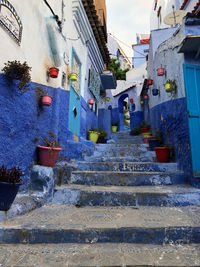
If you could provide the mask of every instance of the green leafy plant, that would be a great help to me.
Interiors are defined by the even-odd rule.
[[[132,135],[140,135],[141,134],[141,130],[140,126],[133,128],[130,133]]]
[[[19,80],[19,84],[17,85],[18,89],[22,91],[22,94],[28,91],[28,84],[31,80],[31,74],[30,76],[31,67],[29,67],[26,61],[23,64],[16,60],[14,61],[8,61],[8,62],[3,65],[5,65],[3,69],[2,70],[6,75],[7,77],[11,79],[15,79]]]
[[[97,143],[105,143],[105,139],[107,135],[107,132],[100,128],[98,131],[99,133],[99,135]]]
[[[129,70],[129,68],[128,68],[124,70],[123,71],[120,67],[120,61],[119,63],[117,58],[113,58],[111,59],[110,60],[110,61],[108,65],[108,70],[112,71],[114,74],[116,78],[116,80],[126,80],[126,72],[130,71]]]
[[[115,122],[112,122],[112,126],[118,126],[118,122],[117,121],[113,121]]]
[[[47,135],[48,133],[49,137],[44,137],[42,140],[46,147],[55,148],[56,148],[60,147],[60,142],[56,139],[56,135],[51,131],[47,131]]]
[[[140,128],[150,128],[150,126],[144,119],[140,125]]]
[[[13,183],[11,184],[21,183],[21,184],[23,183],[20,177],[25,175],[22,173],[20,168],[15,167],[8,169],[3,165],[1,166],[0,167],[0,182]]]

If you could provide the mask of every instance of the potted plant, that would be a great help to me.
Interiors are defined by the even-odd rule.
[[[99,130],[99,134],[98,138],[97,143],[106,143],[106,139],[105,139],[107,135],[107,132],[103,130],[100,128]]]
[[[158,68],[157,71],[157,75],[159,76],[163,76],[165,73],[165,69],[163,68]]]
[[[70,73],[70,79],[73,83],[73,81],[77,81],[77,73]]]
[[[12,169],[8,169],[3,165],[1,166],[0,167],[0,210],[3,211],[8,211],[11,206],[18,192],[19,188],[19,186],[23,184],[23,183],[20,177],[23,176],[24,176],[20,169],[16,167],[10,168]]]
[[[152,95],[155,96],[159,94],[159,89],[152,89]]]
[[[55,67],[51,67],[50,69],[49,67],[49,76],[52,78],[57,78],[59,73],[59,69]]]
[[[175,91],[176,89],[176,84],[175,80],[170,80],[170,79],[166,81],[165,86],[165,90],[167,93],[171,93]]]
[[[153,80],[152,79],[148,79],[147,81],[148,85],[152,85],[153,84]]]
[[[40,145],[37,146],[39,153],[39,161],[41,165],[52,167],[54,166],[59,154],[59,153],[62,149],[60,146],[60,142],[56,140],[56,135],[51,132],[52,131],[47,131],[48,137],[50,138],[46,137],[42,139],[44,144],[45,144],[44,146]]]
[[[36,95],[38,99],[39,105],[50,106],[52,101],[52,97],[48,95],[47,89],[46,91],[43,87],[39,86],[37,87],[36,88]]]
[[[136,136],[141,134],[141,127],[140,126],[133,128],[130,132],[130,134],[135,136],[136,134]]]
[[[118,123],[119,122],[115,121],[113,122],[112,123],[112,132],[117,132],[118,124]]]
[[[88,131],[89,139],[89,140],[95,143],[97,142],[99,135],[100,134],[98,129],[92,128]]]
[[[150,126],[146,121],[142,121],[141,125],[140,123],[141,131],[143,133],[148,133],[150,129]]]
[[[140,104],[143,105],[144,103],[143,99],[142,101],[141,99]]]
[[[158,162],[169,162],[170,154],[170,148],[167,146],[162,146],[158,147],[155,147],[154,149],[156,153],[156,157]]]
[[[13,79],[19,80],[19,82],[17,86],[18,89],[22,91],[22,94],[28,91],[28,84],[31,80],[31,74],[30,76],[31,67],[29,67],[26,61],[23,64],[18,61],[14,60],[16,61],[8,61],[8,62],[3,65],[5,65],[3,69],[2,70],[8,78]]]

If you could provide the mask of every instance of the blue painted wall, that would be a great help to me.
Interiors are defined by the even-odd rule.
[[[38,84],[34,83],[30,83],[30,90],[22,95],[20,93],[16,86],[17,81],[9,81],[2,73],[0,76],[0,128],[0,165],[3,164],[8,167],[19,166],[26,175],[24,178],[25,182],[28,177],[28,172],[31,164],[37,161],[36,148],[37,144],[42,144],[41,141],[36,141],[37,137],[41,139],[46,136],[46,132],[50,130],[55,133],[60,142],[63,149],[60,154],[69,158],[78,158],[80,155],[79,150],[87,151],[86,147],[78,148],[78,142],[75,146],[73,143],[73,134],[68,130],[69,104],[70,92],[59,88],[54,88],[43,86],[43,88],[47,90],[49,95],[53,97],[51,106],[47,107],[39,107],[35,91]],[[97,116],[90,109],[82,97],[81,100],[81,131],[82,137],[86,137],[86,130],[92,127],[97,127],[98,123]],[[85,142],[84,138],[80,141],[85,145],[91,146]],[[85,118],[83,115],[83,109],[85,112]]]
[[[132,129],[138,126],[139,126],[139,125],[144,119],[144,115],[143,111],[138,111],[134,112],[130,112],[130,129]]]
[[[180,169],[184,171],[189,181],[191,181],[192,173],[192,168],[190,148],[188,121],[187,115],[186,102],[186,98],[180,98],[176,99],[162,103],[152,108],[150,112],[151,122],[152,129],[156,128],[160,129],[161,133],[163,134],[164,142],[169,145],[174,146],[175,154],[175,159],[178,164]]]

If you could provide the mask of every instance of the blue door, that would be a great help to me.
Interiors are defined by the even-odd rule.
[[[184,66],[183,64],[184,73],[185,87],[186,93],[187,105],[188,119],[189,123],[190,137],[191,151],[192,155],[193,173],[194,177],[200,177],[200,66],[185,64]]]
[[[77,56],[73,50],[72,55],[72,72],[77,74],[77,80],[75,81],[70,81],[70,93],[69,112],[69,129],[77,136],[81,135],[80,134],[80,105],[81,79],[81,64]]]

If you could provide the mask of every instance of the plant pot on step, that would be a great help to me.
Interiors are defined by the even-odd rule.
[[[94,131],[89,131],[89,140],[95,143],[97,142],[99,135],[99,133]]]
[[[117,132],[117,130],[118,126],[112,126],[112,132]]]
[[[40,164],[45,166],[52,167],[55,165],[57,158],[58,160],[59,153],[62,149],[63,148],[57,147],[47,147],[39,145],[38,144],[39,156],[39,160]]]
[[[8,211],[10,208],[18,192],[20,184],[21,185],[22,185],[21,183],[17,183],[15,184],[0,182],[0,210],[3,211]]]
[[[147,137],[143,137],[143,140],[145,144],[148,144],[148,142],[151,137],[152,136],[145,136]]]
[[[141,132],[144,133],[148,133],[150,128],[148,127],[144,127],[146,128],[141,128]]]
[[[169,162],[170,155],[170,151],[169,147],[155,147],[154,149],[156,153],[156,157],[158,162]]]
[[[42,96],[42,105],[46,106],[50,106],[52,101],[52,97],[47,95],[43,95],[45,96]]]

